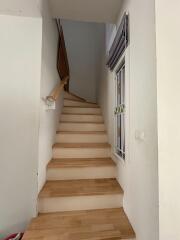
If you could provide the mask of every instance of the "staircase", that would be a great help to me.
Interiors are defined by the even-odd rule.
[[[108,143],[107,135],[103,121],[100,108],[95,104],[86,102],[86,101],[72,94],[65,93],[63,112],[61,116],[61,121],[56,136],[56,142],[53,147],[53,158],[49,163],[47,167],[47,180],[39,195],[38,204],[39,214],[37,218],[33,219],[29,227],[24,236],[23,240],[34,240],[32,239],[43,240],[106,240],[135,239],[135,234],[130,224],[122,207],[123,203],[123,191],[116,179],[116,165],[111,158],[111,147]]]

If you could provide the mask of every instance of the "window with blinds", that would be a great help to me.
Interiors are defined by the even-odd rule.
[[[129,16],[126,12],[123,17],[120,25],[113,43],[109,52],[109,54],[108,58],[107,65],[110,69],[112,72],[113,70],[124,52],[127,47],[129,43]]]

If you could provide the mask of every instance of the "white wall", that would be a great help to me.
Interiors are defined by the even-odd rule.
[[[42,64],[41,87],[41,99],[49,95],[50,93],[56,85],[60,81],[56,66],[57,66],[57,55],[58,37],[58,33],[56,24],[55,20],[52,19],[47,0],[43,0],[42,11],[43,26],[42,39]],[[44,184],[46,177],[46,169],[47,163],[51,160],[52,156],[52,145],[54,144],[57,127],[60,117],[60,112],[62,107],[63,101],[63,94],[57,102],[55,112],[54,110],[46,111],[43,101],[41,101],[40,112],[40,119],[39,142],[39,161],[38,174],[39,172],[38,179],[38,189],[40,190]]]
[[[26,0],[1,0],[0,3],[0,14],[9,15],[21,16],[36,17],[41,17],[41,14],[39,10],[40,10],[41,2],[45,0],[30,0],[32,1]]]
[[[156,0],[156,24],[157,64],[157,82],[158,90],[157,88],[158,98],[158,132],[159,154],[159,196],[160,214],[159,218],[160,224],[160,240],[167,240],[171,239],[176,240],[180,240],[180,175],[179,171],[180,167],[180,155],[179,151],[180,141],[180,109],[179,105],[180,101],[180,73],[179,69],[180,65],[180,34],[179,30],[180,24],[180,17],[179,13],[180,7],[180,1],[178,0],[171,1],[163,0]]]
[[[46,166],[52,155],[52,147],[54,140],[61,109],[63,94],[57,103],[55,111],[46,111],[44,103],[41,99],[46,97],[49,94],[59,81],[59,77],[56,68],[57,47],[58,41],[58,34],[55,22],[51,17],[47,1],[39,1],[39,10],[41,9],[42,18],[32,18],[5,16],[0,16],[0,33],[1,37],[0,42],[0,64],[1,62],[0,83],[1,113],[4,119],[1,119],[0,134],[2,140],[1,145],[0,178],[0,190],[1,194],[0,207],[0,232],[5,234],[16,231],[23,231],[27,226],[32,217],[36,216],[37,210],[36,208],[38,192],[42,187],[46,178]]]
[[[67,50],[69,63],[70,67],[70,91],[75,94],[93,102],[96,102],[97,88],[97,83],[100,77],[99,72],[101,59],[102,49],[101,45],[103,40],[104,32],[104,24],[79,22],[67,21],[63,20],[62,22],[64,33]]]
[[[39,117],[40,76],[41,72],[41,46],[42,24],[41,19],[26,18],[22,17],[0,16],[0,76],[0,105],[1,113],[0,136],[1,141],[0,146],[0,151],[1,155],[0,160],[0,232],[5,233],[23,230],[26,225],[29,221],[36,213],[36,203],[38,188],[37,181],[38,159],[38,139]]]
[[[122,9],[120,16],[128,10],[130,18],[130,45],[127,51],[126,58],[127,70],[126,68],[127,95],[127,102],[129,110],[129,123],[127,118],[126,120],[128,133],[129,133],[129,141],[127,151],[127,158],[125,163],[112,156],[117,161],[118,167],[118,179],[124,190],[124,208],[135,230],[137,236],[137,240],[158,240],[158,184],[157,129],[157,110],[156,81],[155,32],[155,12],[154,1],[144,0],[125,0]],[[103,67],[102,78],[100,86],[99,101],[102,107],[109,137],[109,142],[114,146],[114,118],[115,94],[115,82],[113,74],[109,72],[103,61]],[[111,26],[107,26],[105,47],[109,47],[115,30]],[[145,141],[140,141],[134,138],[137,131],[145,133]],[[104,50],[107,52],[107,48]],[[118,24],[120,19],[119,17]]]

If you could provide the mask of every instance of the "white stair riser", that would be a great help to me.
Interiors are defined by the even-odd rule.
[[[94,104],[84,102],[76,101],[65,99],[64,102],[64,106],[80,106],[89,107],[93,107],[96,105]]]
[[[43,198],[39,199],[38,207],[40,213],[54,212],[65,211],[87,210],[99,209],[116,208],[122,207],[122,196],[123,195],[119,194],[112,195],[105,195],[85,196],[77,196],[67,197],[47,198]]]
[[[104,167],[93,167],[75,168],[52,168],[47,170],[47,180],[68,180],[87,179],[91,179],[112,178],[116,178],[116,167],[114,166],[106,166]]]
[[[63,109],[63,113],[78,114],[101,114],[101,112],[100,108],[78,108],[64,107]]]
[[[110,157],[110,148],[76,148],[54,148],[53,151],[53,158],[103,158]]]
[[[59,126],[58,130],[61,131],[105,131],[105,125],[103,124],[87,123],[60,123]]]
[[[70,122],[103,122],[103,119],[101,115],[61,115],[61,121]]]
[[[61,134],[56,134],[56,142],[59,143],[104,143],[108,142],[107,134],[69,134],[59,133]]]

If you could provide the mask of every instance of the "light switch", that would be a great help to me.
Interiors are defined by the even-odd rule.
[[[56,102],[54,101],[51,102],[46,99],[41,99],[43,100],[44,108],[46,111],[55,110],[56,108]]]

